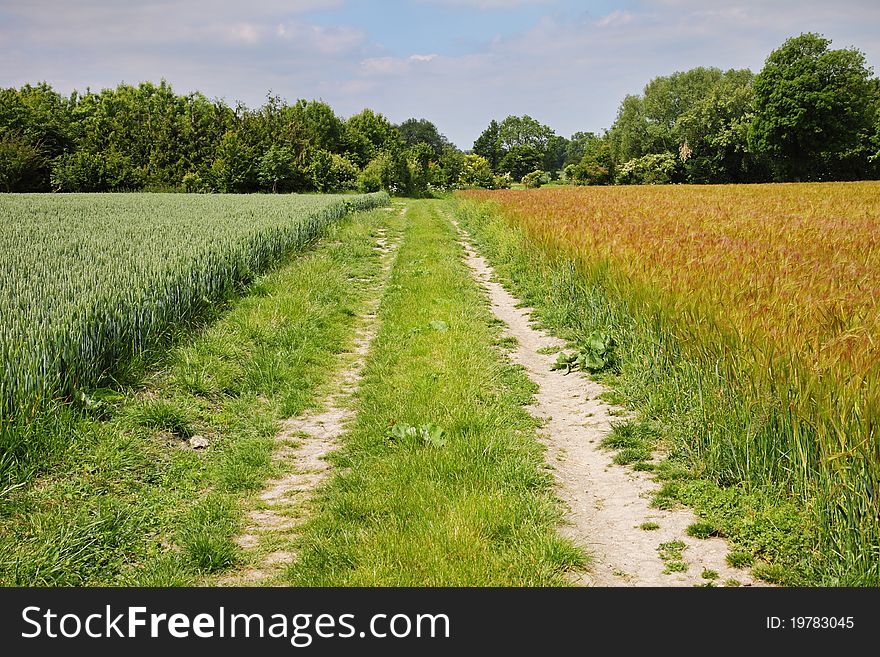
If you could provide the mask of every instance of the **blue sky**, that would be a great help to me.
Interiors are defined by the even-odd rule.
[[[598,131],[610,127],[624,94],[638,93],[651,78],[700,65],[759,70],[769,52],[787,38],[808,30],[823,33],[838,47],[856,46],[866,54],[869,65],[880,66],[880,2],[873,0],[816,1],[812,0],[731,0],[602,0],[595,2],[560,0],[223,0],[0,0],[0,87],[47,80],[62,92],[166,78],[181,94],[198,89],[209,96],[259,107],[269,91],[288,99],[321,97],[345,117],[369,106],[398,122],[410,117],[431,119],[455,144],[468,149],[488,122],[512,114],[529,114],[566,136],[578,130]]]

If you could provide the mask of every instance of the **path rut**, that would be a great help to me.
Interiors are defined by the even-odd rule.
[[[461,235],[467,263],[477,281],[487,292],[493,313],[505,324],[504,335],[516,338],[516,348],[509,354],[512,361],[524,367],[529,377],[540,387],[530,413],[544,421],[540,436],[546,447],[546,459],[555,471],[558,495],[568,507],[567,522],[559,531],[575,543],[586,548],[593,558],[588,572],[572,575],[573,583],[590,586],[692,586],[708,583],[703,576],[704,569],[718,572],[718,581],[735,580],[746,586],[761,585],[748,572],[730,567],[726,564],[727,543],[721,538],[698,539],[686,536],[686,528],[699,519],[688,509],[661,510],[650,507],[651,498],[659,486],[649,475],[612,462],[614,453],[598,446],[611,429],[613,420],[620,421],[623,409],[611,406],[598,398],[607,388],[577,371],[567,375],[550,369],[556,357],[538,352],[549,347],[563,348],[565,342],[531,326],[531,309],[523,307],[495,278],[493,268],[475,250],[464,231],[452,220]],[[688,565],[685,572],[669,572],[658,551],[659,545],[680,540],[685,546],[681,559]],[[659,524],[658,529],[649,532],[639,527],[646,522]]]
[[[319,404],[320,411],[308,411],[302,415],[284,420],[275,440],[277,445],[272,458],[285,463],[289,473],[269,481],[258,499],[264,503],[263,507],[249,512],[246,532],[235,539],[245,551],[254,551],[261,546],[270,546],[268,551],[254,565],[223,579],[219,584],[237,586],[269,583],[284,566],[294,561],[296,557],[290,546],[295,538],[297,528],[307,519],[309,503],[318,487],[326,480],[332,468],[325,458],[338,447],[338,440],[355,414],[351,401],[358,388],[369,347],[378,330],[377,312],[398,245],[387,238],[384,230],[380,230],[375,247],[382,257],[381,271],[376,289],[371,292],[364,311],[359,317],[351,349],[345,356],[335,382],[334,390]],[[405,215],[406,207],[400,213]]]

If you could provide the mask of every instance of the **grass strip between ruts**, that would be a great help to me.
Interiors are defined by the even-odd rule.
[[[379,313],[380,329],[368,357],[357,403],[357,418],[340,451],[332,457],[338,471],[316,500],[316,513],[304,526],[297,550],[298,558],[285,573],[288,584],[312,586],[564,586],[566,571],[583,565],[584,554],[555,531],[562,514],[535,434],[536,422],[524,409],[536,389],[523,372],[505,359],[498,321],[491,316],[485,296],[469,275],[453,228],[438,212],[439,201],[411,202],[403,239]]]

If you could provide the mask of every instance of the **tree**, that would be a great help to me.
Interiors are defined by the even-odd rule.
[[[583,158],[586,152],[588,145],[599,138],[594,132],[575,132],[566,143],[565,152],[564,166],[579,163]]]
[[[255,165],[253,153],[238,133],[234,131],[227,131],[223,136],[218,145],[215,158],[211,166],[211,175],[212,187],[217,191],[229,193],[240,193],[252,190]]]
[[[568,181],[577,185],[603,185],[610,184],[614,177],[615,166],[610,141],[605,138],[598,138],[593,135],[591,139],[585,139],[582,148],[582,156],[580,161],[565,167],[565,176]]]
[[[350,117],[346,123],[346,136],[349,154],[352,160],[361,166],[377,157],[380,152],[393,152],[401,147],[400,133],[381,113],[377,113],[369,109],[364,110]]]
[[[26,85],[19,89],[12,88],[0,89],[0,180],[0,186],[7,191],[48,191],[50,187],[50,164],[52,160],[73,148],[74,141],[71,129],[70,103],[54,91],[46,82],[34,86]]]
[[[427,143],[418,143],[405,151],[405,157],[407,165],[407,183],[406,194],[410,196],[423,196],[427,194],[430,180],[430,168],[435,156],[433,149]]]
[[[681,118],[693,110],[725,74],[718,68],[698,67],[690,70],[652,79],[645,87],[642,96],[627,95],[621,103],[616,120],[609,133],[616,163],[620,164],[646,155],[677,151],[685,140],[681,133]]]
[[[555,176],[558,171],[564,167],[568,148],[568,140],[564,137],[553,134],[548,141],[544,157],[543,169],[550,173],[551,176]]]
[[[535,146],[524,144],[516,145],[509,149],[502,158],[497,171],[507,173],[515,180],[519,180],[525,175],[533,171],[541,169],[544,159],[544,153]]]
[[[37,191],[40,187],[41,169],[43,168],[45,160],[40,146],[19,134],[7,133],[0,135],[0,191],[6,192],[25,191]]]
[[[481,134],[474,143],[472,150],[474,154],[484,158],[493,172],[498,172],[501,159],[504,155],[504,151],[501,144],[498,121],[492,120],[489,125]]]
[[[871,130],[873,119],[871,71],[866,65],[864,54],[854,48],[829,50],[830,40],[814,33],[805,33],[784,42],[782,46],[770,54],[754,82],[755,116],[749,136],[752,147],[770,166],[776,179],[781,181],[820,180],[838,177],[843,173],[852,155],[863,143],[864,135]],[[869,156],[864,153],[864,167]]]
[[[464,167],[465,159],[465,154],[455,147],[450,144],[444,146],[439,159],[438,165],[434,170],[433,184],[444,189],[449,189],[457,186]]]
[[[680,155],[685,169],[688,182],[699,183],[730,183],[755,181],[763,177],[748,147],[748,132],[754,116],[754,95],[753,88],[754,74],[747,70],[730,70],[711,86],[707,94],[678,119],[677,126]]]
[[[311,155],[309,167],[309,172],[314,189],[323,193],[330,193],[343,191],[354,186],[358,173],[358,169],[351,161],[340,155],[324,150],[318,150]]]
[[[449,145],[449,143],[445,136],[439,132],[435,124],[426,119],[420,119],[410,118],[400,124],[397,129],[405,146],[412,147],[418,144],[424,144],[430,147],[435,157],[439,158],[442,153],[444,146]]]
[[[617,116],[609,134],[616,162],[624,162],[638,157],[652,150],[655,146],[649,136],[648,122],[645,116],[642,98],[636,95],[626,95],[618,108]]]
[[[335,153],[344,152],[346,132],[345,125],[335,114],[332,108],[327,104],[321,101],[308,101],[300,98],[289,111],[289,119],[295,132],[295,136],[302,141],[305,148],[312,149],[320,149]]]
[[[532,147],[541,153],[542,157],[546,151],[549,140],[554,134],[551,128],[526,115],[520,117],[511,115],[505,118],[498,127],[498,134],[502,148],[508,151],[516,147]]]
[[[272,145],[260,159],[257,168],[257,176],[260,183],[270,188],[273,193],[278,193],[279,187],[284,188],[286,184],[292,182],[297,173],[296,156],[289,147]]]

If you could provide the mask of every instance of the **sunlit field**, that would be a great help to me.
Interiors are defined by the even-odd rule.
[[[588,187],[466,193],[469,198],[493,200],[542,252],[573,257],[583,278],[600,283],[609,296],[624,300],[645,325],[662,325],[690,361],[719,380],[709,398],[699,400],[707,419],[694,430],[691,447],[720,481],[783,484],[817,513],[825,552],[840,555],[856,570],[876,576],[880,472],[880,311],[880,182],[847,183],[729,186]]]

